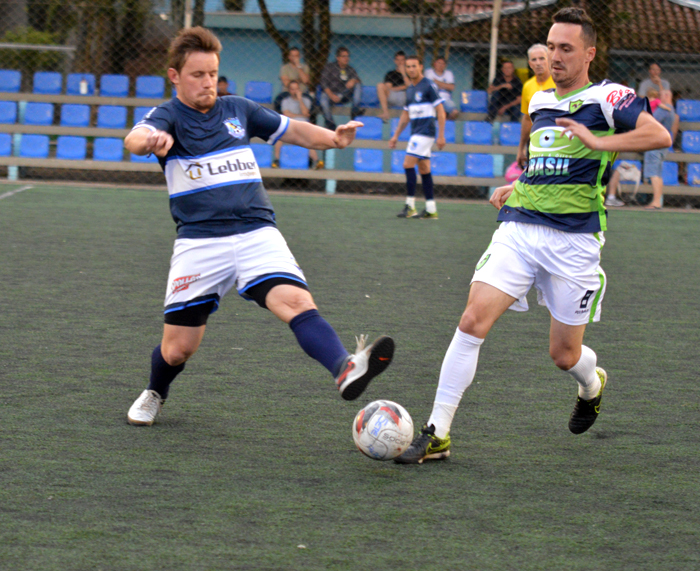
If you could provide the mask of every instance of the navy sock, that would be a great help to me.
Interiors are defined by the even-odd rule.
[[[152,355],[152,367],[151,371],[150,382],[147,388],[157,392],[163,400],[167,397],[170,385],[175,378],[185,367],[185,363],[175,366],[169,365],[164,359],[161,352],[161,346],[160,344],[154,348]]]
[[[313,309],[302,313],[293,318],[289,324],[299,344],[308,355],[319,362],[331,372],[335,378],[338,373],[343,361],[349,354],[342,344],[337,334],[330,324],[321,316],[317,310]]]
[[[417,179],[415,168],[411,167],[413,168],[407,169],[403,169],[405,170],[407,185],[407,196],[411,197],[415,196],[416,191]]]
[[[431,200],[434,198],[433,181],[431,173],[421,174],[422,182],[422,187],[424,195],[426,200]]]

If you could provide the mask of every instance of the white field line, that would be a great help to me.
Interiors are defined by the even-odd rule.
[[[22,187],[19,188],[0,195],[0,200],[4,199],[29,189],[33,188],[32,184]]]

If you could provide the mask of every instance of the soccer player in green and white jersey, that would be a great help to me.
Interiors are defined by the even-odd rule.
[[[395,459],[398,463],[420,463],[429,459],[441,459],[450,456],[450,426],[463,394],[474,378],[480,347],[494,323],[509,308],[519,311],[527,310],[526,294],[533,285],[537,288],[539,303],[546,306],[551,316],[549,354],[557,367],[573,376],[578,385],[578,395],[568,428],[577,435],[591,428],[598,415],[608,374],[597,366],[596,352],[582,344],[586,325],[599,320],[606,284],[605,275],[599,264],[606,226],[604,194],[616,152],[638,152],[671,146],[669,132],[651,116],[647,99],[637,98],[632,89],[605,80],[592,85],[587,72],[596,52],[596,31],[588,15],[580,8],[564,8],[554,15],[547,42],[551,73],[557,88],[535,93],[528,109],[532,124],[528,167],[516,183],[496,189],[490,201],[499,211],[498,219],[502,223],[477,265],[473,278],[467,305],[443,362],[431,417],[404,454]]]

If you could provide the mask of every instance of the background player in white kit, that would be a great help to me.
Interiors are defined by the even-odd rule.
[[[405,206],[397,216],[401,218],[434,219],[438,218],[434,197],[430,158],[432,145],[435,143],[440,151],[446,144],[444,134],[446,115],[437,86],[423,76],[423,65],[419,57],[412,55],[405,59],[405,72],[411,83],[406,90],[406,106],[402,113],[396,130],[388,143],[390,148],[395,148],[400,134],[410,121],[411,135],[408,143],[403,166],[405,171],[407,183],[407,194]],[[415,170],[416,164],[421,175],[422,187],[426,202],[424,210],[419,214],[415,207],[415,196],[417,181]],[[435,118],[437,117],[438,127],[436,140]]]
[[[541,302],[551,313],[549,353],[556,366],[570,374],[578,384],[578,395],[568,428],[577,435],[589,429],[598,416],[607,373],[598,366],[595,352],[582,344],[586,323],[598,321],[605,289],[605,275],[599,265],[606,220],[603,198],[615,152],[666,148],[672,143],[667,131],[651,116],[647,99],[637,98],[631,89],[605,81],[594,85],[589,82],[588,69],[595,56],[596,32],[591,20],[581,8],[564,8],[554,15],[547,42],[555,89],[534,94],[529,110],[533,125],[530,140],[530,156],[527,168],[516,183],[496,189],[491,199],[503,224],[495,233],[492,242],[476,266],[467,306],[444,359],[431,417],[405,453],[394,460],[400,463],[419,463],[431,459],[443,459],[450,455],[450,427],[461,397],[474,378],[480,347],[494,323],[508,309],[527,310],[526,294],[534,284]]]
[[[329,370],[343,399],[352,400],[359,396],[373,377],[382,372],[392,360],[394,345],[390,337],[382,336],[366,348],[362,336],[355,355],[348,354],[332,327],[321,317],[306,284],[305,277],[276,226],[273,211],[250,146],[250,139],[257,136],[272,144],[278,141],[316,149],[343,148],[351,143],[361,123],[351,122],[332,131],[304,122],[294,121],[243,98],[231,96],[217,98],[216,90],[221,44],[214,34],[202,27],[183,29],[170,45],[168,77],[177,90],[177,97],[150,111],[125,139],[125,145],[134,155],[155,154],[164,170],[170,197],[171,213],[178,227],[165,301],[165,322],[162,342],[153,350],[150,383],[128,411],[127,420],[134,425],[152,425],[172,382],[201,344],[209,314],[217,310],[220,299],[234,286],[243,297],[257,302],[289,325],[303,350]]]

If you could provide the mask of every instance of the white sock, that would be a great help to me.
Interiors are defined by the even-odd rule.
[[[570,369],[567,372],[572,375],[579,385],[578,395],[585,400],[590,400],[596,397],[601,387],[601,382],[596,372],[597,357],[594,351],[585,345],[582,345],[582,352],[579,361]]]
[[[414,209],[415,207],[415,197],[406,197],[406,204],[410,209]]]
[[[427,200],[425,204],[426,211],[431,214],[436,213],[436,205],[435,200],[430,199],[432,200]]]
[[[435,426],[435,433],[438,438],[444,438],[448,435],[454,415],[464,392],[473,381],[476,371],[480,347],[484,340],[462,332],[458,328],[445,355],[441,369],[438,388],[436,394],[433,410],[427,424]]]

